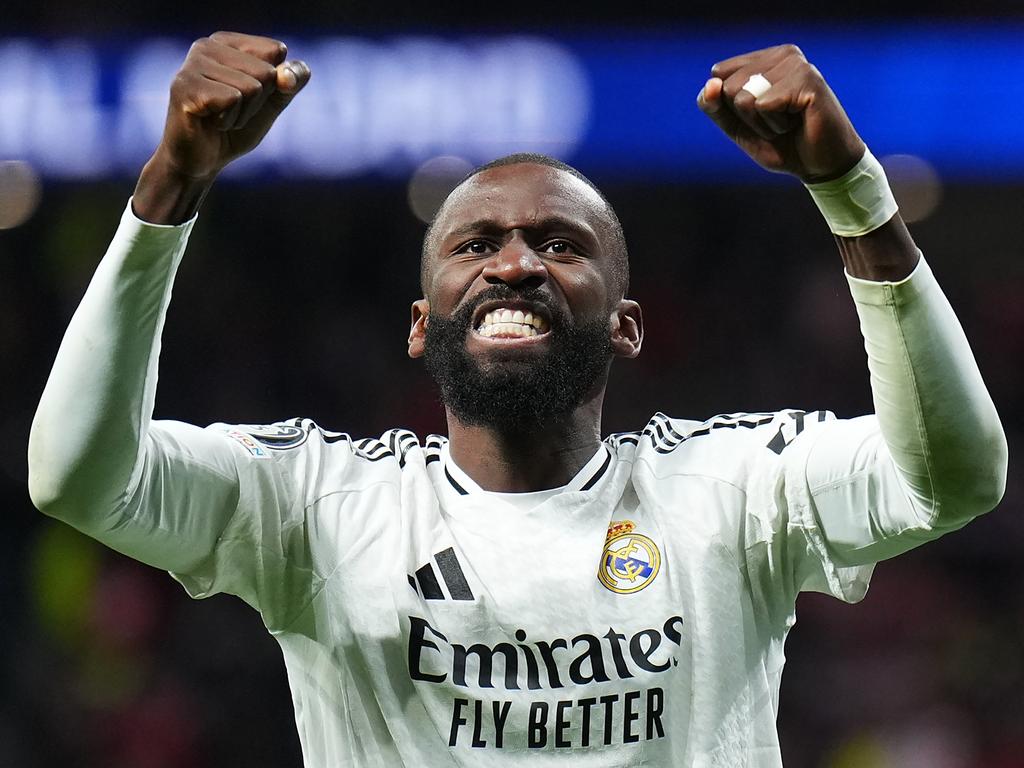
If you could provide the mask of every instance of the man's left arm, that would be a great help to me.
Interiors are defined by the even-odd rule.
[[[960,324],[899,215],[880,165],[871,155],[822,76],[795,46],[781,46],[738,56],[715,65],[697,103],[738,146],[766,169],[796,176],[806,184],[836,237],[854,299],[866,345],[876,416],[824,424],[806,455],[806,482],[820,526],[839,565],[876,562],[961,525],[998,504],[1004,490],[1007,459],[1006,438]]]

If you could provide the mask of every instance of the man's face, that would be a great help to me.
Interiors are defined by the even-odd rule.
[[[525,163],[489,169],[464,182],[447,200],[433,226],[426,267],[425,299],[414,303],[410,356],[425,355],[428,368],[439,384],[445,405],[466,423],[525,429],[571,410],[601,391],[611,355],[633,356],[639,351],[640,331],[639,307],[621,299],[615,277],[612,226],[603,201],[588,185],[568,173],[547,166]]]

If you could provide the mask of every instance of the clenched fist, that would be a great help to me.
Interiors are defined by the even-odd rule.
[[[219,172],[230,162],[255,148],[287,105],[309,80],[310,69],[301,61],[286,61],[287,49],[284,43],[269,38],[230,32],[218,32],[194,43],[171,85],[168,112],[162,140],[142,173],[133,200],[134,211],[142,218],[153,223],[178,223],[191,217]]]
[[[836,97],[819,72],[795,45],[782,45],[740,55],[715,64],[709,79],[698,95],[697,105],[748,155],[768,170],[794,175],[806,182],[823,181],[841,176],[859,161],[865,150],[865,146]],[[766,79],[770,87],[758,96],[742,87],[757,73]]]

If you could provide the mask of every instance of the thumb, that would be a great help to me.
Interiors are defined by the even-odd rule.
[[[303,89],[311,77],[311,70],[303,60],[291,60],[276,66],[276,91],[268,98],[266,106],[274,117],[284,110],[299,91]]]
[[[310,69],[304,62],[296,60],[276,65],[276,79],[275,88],[258,111],[237,134],[238,146],[243,148],[242,153],[249,151],[257,145],[291,101],[310,79]]]
[[[294,95],[303,88],[310,79],[311,72],[306,62],[299,60],[292,60],[276,66],[277,81],[276,85],[279,92],[290,97]]]
[[[719,78],[712,76],[698,94],[697,104],[700,109],[706,115],[731,139],[735,142],[744,140],[751,141],[758,137],[746,125],[724,102],[723,81]]]

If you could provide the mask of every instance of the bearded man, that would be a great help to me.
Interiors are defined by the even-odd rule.
[[[265,426],[189,424],[152,420],[160,336],[174,275],[201,202],[220,169],[255,146],[311,74],[277,40],[220,32],[195,43],[173,83],[164,135],[68,330],[37,412],[29,446],[31,495],[37,507],[133,557],[171,572],[194,597],[229,592],[252,604],[283,649],[307,768],[354,766],[640,766],[781,766],[775,721],[785,642],[800,590],[820,590],[852,603],[864,596],[873,564],[955,529],[997,505],[1005,483],[1006,445],[1002,428],[957,320],[901,220],[882,172],[820,74],[793,45],[755,51],[714,65],[697,103],[755,162],[804,181],[835,235],[865,337],[876,414],[842,421],[825,411],[734,414],[693,421],[656,415],[639,431],[601,437],[602,403],[611,360],[639,354],[644,330],[639,304],[627,298],[626,240],[610,203],[579,171],[542,155],[513,155],[478,168],[445,200],[423,240],[422,297],[413,304],[409,354],[424,359],[440,387],[449,435],[421,438],[401,428],[360,440],[301,419]]]

